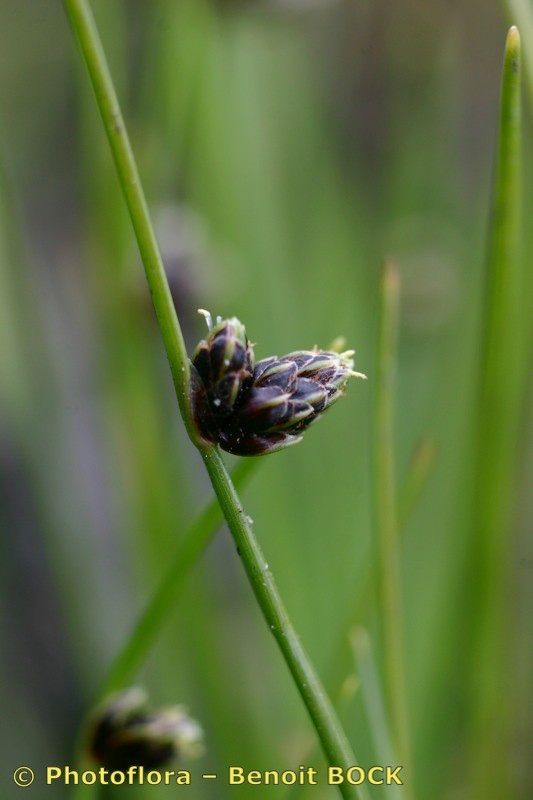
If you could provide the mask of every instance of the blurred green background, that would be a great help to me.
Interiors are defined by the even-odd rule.
[[[458,2],[404,0],[239,2],[235,0],[93,0],[94,9],[125,114],[189,349],[206,333],[197,307],[244,320],[259,357],[329,343],[341,333],[357,351],[356,365],[370,380],[351,384],[348,395],[297,447],[262,460],[244,494],[247,509],[297,629],[333,697],[341,680],[356,671],[346,642],[349,619],[367,629],[377,644],[376,602],[358,602],[374,551],[371,480],[371,435],[379,267],[384,254],[395,257],[403,279],[395,436],[400,487],[421,437],[436,447],[435,463],[401,538],[407,672],[417,798],[469,799],[472,701],[484,667],[472,653],[476,583],[471,494],[484,247],[507,15],[497,0]],[[0,0],[0,519],[2,530],[0,698],[2,705],[3,798],[20,796],[9,775],[17,765],[71,764],[75,730],[109,664],[156,585],[185,527],[212,495],[199,458],[184,434],[138,254],[91,91],[60,2]],[[194,769],[221,770],[230,762],[261,769],[286,769],[305,763],[323,767],[305,711],[256,605],[227,531],[222,529],[190,574],[175,610],[138,679],[157,704],[184,702],[206,730],[206,755]],[[531,696],[531,539],[527,539],[533,457],[524,402],[505,551],[506,635],[498,646],[505,666],[498,763],[508,774],[502,799],[532,797],[527,698]],[[342,704],[342,717],[361,762],[379,762],[360,692]],[[288,795],[284,789],[229,789],[219,782],[189,788],[191,798]],[[531,127],[525,90],[524,185],[531,185]],[[294,796],[333,799],[334,788],[294,789]],[[523,263],[531,263],[533,226],[524,225]],[[35,787],[27,796],[67,797],[66,789]],[[150,788],[149,796],[170,796],[176,791]],[[526,191],[526,224],[533,210]],[[145,796],[131,789],[116,796]]]

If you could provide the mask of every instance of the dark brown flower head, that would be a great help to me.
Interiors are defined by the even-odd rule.
[[[225,450],[237,455],[257,455],[273,452],[298,442],[304,430],[344,393],[348,380],[352,376],[366,377],[353,371],[353,350],[340,353],[317,350],[294,352],[282,357],[273,356],[254,363],[253,350],[247,339],[244,327],[236,318],[228,320],[219,321],[211,331],[207,340],[200,342],[193,357],[193,365],[196,370],[193,386],[193,408],[196,422],[201,433],[208,441],[216,442]]]
[[[194,755],[200,745],[201,739],[201,730],[198,724],[187,715],[181,706],[166,708],[153,712],[149,711],[145,692],[137,688],[131,688],[109,698],[95,711],[90,728],[89,749],[93,758],[109,770],[126,770],[131,766],[142,766],[148,769],[160,768],[180,755]]]
[[[245,328],[237,318],[218,320],[215,326],[211,328],[211,318],[208,312],[201,311],[206,317],[210,330],[207,339],[200,341],[193,355],[192,361],[201,383],[200,391],[203,395],[203,401],[206,407],[203,411],[204,422],[208,422],[208,429],[203,433],[211,440],[215,434],[210,430],[216,431],[232,413],[242,394],[252,385],[254,357],[253,349],[247,338]]]

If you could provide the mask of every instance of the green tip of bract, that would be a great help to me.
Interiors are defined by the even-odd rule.
[[[400,290],[400,273],[397,262],[388,258],[384,262],[382,268],[382,281],[383,291],[389,294],[397,295]]]
[[[256,362],[243,325],[237,318],[218,321],[210,330],[207,340],[201,340],[193,356],[194,377],[192,391],[192,401],[195,420],[201,434],[206,440],[218,443],[224,450],[239,455],[257,455],[275,452],[300,441],[303,431],[343,394],[350,376],[366,377],[354,371],[353,350],[341,352],[320,350],[296,351],[282,357],[273,356]]]
[[[99,705],[93,714],[90,726],[88,748],[95,761],[110,770],[124,771],[133,766],[142,766],[148,769],[158,769],[178,757],[189,757],[199,755],[202,750],[202,730],[198,723],[188,715],[182,706],[169,707],[153,711],[149,710],[147,694],[140,688],[131,688],[108,698]]]
[[[521,43],[519,31],[516,26],[512,26],[509,30],[507,34],[505,49],[505,70],[510,70],[514,73],[519,73],[520,69]]]
[[[521,41],[520,36],[519,30],[517,26],[513,25],[509,30],[507,34],[506,43],[506,51],[511,54],[518,55],[520,54]]]

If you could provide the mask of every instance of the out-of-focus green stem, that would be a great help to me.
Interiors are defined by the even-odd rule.
[[[155,236],[137,167],[96,25],[88,3],[83,0],[63,0],[84,58],[96,98],[138,244],[171,371],[182,416],[192,441],[196,443],[198,438],[192,421],[188,394],[190,378],[189,361],[181,330],[166,277],[165,270]]]
[[[378,673],[374,659],[369,634],[364,628],[358,628],[353,629],[349,637],[361,684],[361,693],[375,748],[376,760],[378,764],[399,764],[395,753],[389,726]],[[405,796],[405,788],[392,784],[387,789],[388,796],[397,800]],[[408,779],[404,773],[399,778],[403,780]]]
[[[420,440],[413,451],[405,479],[400,491],[398,501],[398,526],[400,531],[405,528],[414,510],[417,506],[435,462],[437,454],[437,446],[434,439],[429,436],[424,436]]]
[[[347,645],[353,645],[352,633],[360,624],[365,615],[372,596],[372,590],[375,584],[376,572],[374,564],[370,563],[362,581],[362,586],[355,605],[351,610],[330,664],[326,681],[326,686],[331,696],[340,698],[335,707],[340,710],[340,703],[347,706],[347,701],[353,697],[354,692],[349,679],[356,676],[348,676],[348,692],[345,692],[346,674],[350,668],[346,662],[346,653],[349,649]],[[408,471],[401,490],[398,505],[399,530],[401,534],[406,526],[427,482],[437,453],[437,448],[433,439],[426,435],[421,440],[413,452]],[[300,755],[299,763],[313,763],[316,748],[309,748]],[[290,796],[299,790],[295,784],[286,794]]]
[[[317,732],[329,764],[347,767],[354,765],[356,760],[331,703],[290,621],[257,541],[217,448],[203,443],[196,433],[192,419],[189,400],[189,362],[134,158],[95,22],[87,0],[63,0],[90,76],[140,250],[164,342],[182,415],[189,434],[203,458],[217,497],[237,546],[254,592],[265,618],[278,643]],[[338,787],[344,798],[366,797],[366,789],[343,783]]]
[[[410,787],[413,783],[409,734],[409,728],[403,646],[403,624],[398,534],[398,520],[395,477],[393,416],[395,376],[396,370],[400,286],[398,270],[394,262],[388,261],[384,265],[381,278],[375,414],[374,479],[375,515],[378,551],[378,578],[386,694],[395,744],[400,760],[406,769],[406,781]]]
[[[502,744],[506,739],[508,706],[508,682],[504,660],[509,650],[505,645],[506,583],[510,546],[510,515],[516,463],[516,447],[525,373],[524,332],[520,262],[518,251],[521,209],[521,160],[520,37],[517,29],[512,27],[507,37],[503,67],[498,140],[488,241],[483,324],[480,343],[481,357],[477,405],[477,433],[472,520],[473,537],[470,568],[472,623],[472,697],[474,701],[470,763],[472,767],[472,784],[469,796],[475,800],[492,796],[511,796],[509,760]]]
[[[398,503],[398,527],[400,535],[404,533],[410,518],[422,494],[434,464],[437,452],[437,448],[433,438],[425,435],[420,441],[413,451],[408,470],[399,494]],[[337,687],[346,672],[346,658],[348,649],[347,645],[349,633],[356,626],[360,625],[367,615],[376,582],[377,572],[375,560],[372,556],[366,570],[361,579],[361,585],[354,604],[350,609],[337,646],[334,651],[326,683],[330,692]]]
[[[217,500],[213,499],[204,509],[190,526],[178,547],[162,580],[144,611],[136,623],[132,632],[113,662],[100,690],[101,696],[124,688],[141,665],[172,610],[185,578],[223,521],[222,510]],[[232,476],[235,485],[239,490],[244,487],[258,463],[257,459],[242,459],[237,465]]]

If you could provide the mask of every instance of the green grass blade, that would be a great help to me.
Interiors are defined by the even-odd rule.
[[[437,448],[432,437],[424,436],[413,451],[410,461],[408,470],[399,493],[397,514],[399,533],[403,535],[414,511],[422,495],[434,465],[437,452]],[[371,558],[366,571],[362,576],[360,589],[353,604],[349,609],[345,625],[332,659],[327,684],[331,692],[338,686],[346,669],[348,655],[347,640],[351,630],[367,617],[377,577],[375,559]]]
[[[403,629],[400,570],[398,540],[398,521],[395,479],[393,417],[395,375],[396,369],[400,287],[398,271],[394,263],[386,262],[382,271],[377,367],[375,422],[374,481],[376,530],[378,549],[378,580],[386,693],[396,749],[412,785],[412,774],[403,644]]]
[[[490,796],[508,796],[509,771],[505,769],[508,759],[501,749],[507,727],[505,664],[506,601],[505,586],[511,531],[510,518],[516,462],[516,447],[525,371],[521,278],[518,250],[520,226],[521,186],[521,163],[520,36],[514,26],[508,33],[503,68],[498,139],[488,242],[477,415],[477,435],[473,505],[471,570],[473,586],[472,610],[473,618],[473,682],[472,755],[473,783],[470,795],[474,799]],[[497,771],[490,768],[498,763]]]
[[[173,609],[180,590],[186,577],[222,523],[223,515],[217,500],[213,499],[190,526],[179,545],[167,571],[149,603],[135,625],[129,637],[112,664],[108,674],[102,684],[100,695],[104,695],[124,688],[133,677],[142,664]],[[232,476],[236,488],[243,489],[259,463],[256,459],[243,459],[237,465]]]
[[[355,628],[350,635],[350,641],[357,668],[357,674],[360,680],[363,701],[376,751],[376,764],[383,765],[397,765],[398,761],[394,749],[377,668],[373,657],[370,639],[366,630],[361,628]],[[401,798],[405,796],[403,788],[392,783],[387,789],[387,796],[393,798]],[[405,778],[405,774],[400,774],[400,779]]]
[[[412,454],[407,473],[399,494],[398,503],[398,525],[401,532],[406,527],[421,498],[434,465],[437,455],[437,446],[433,438],[429,436],[424,436],[419,441]]]

